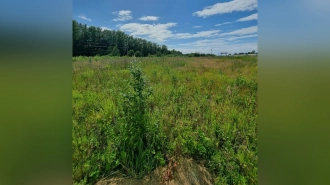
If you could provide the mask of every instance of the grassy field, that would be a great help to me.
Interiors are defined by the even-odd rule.
[[[93,184],[101,178],[114,173],[120,173],[133,178],[140,178],[157,167],[167,165],[171,156],[179,156],[193,159],[206,167],[213,176],[215,184],[257,184],[257,163],[258,159],[257,132],[257,56],[238,56],[236,57],[184,57],[128,58],[92,57],[90,62],[89,57],[73,57],[73,64],[73,167],[73,184]]]

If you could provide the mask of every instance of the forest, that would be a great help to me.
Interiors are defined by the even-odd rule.
[[[79,23],[75,20],[72,21],[73,35],[73,56],[101,56],[105,55],[116,56],[131,56],[135,55],[136,57],[155,56],[169,55],[176,56],[183,55],[180,51],[173,50],[169,50],[166,45],[160,45],[156,43],[151,42],[141,38],[136,38],[127,34],[122,31],[118,30],[105,30],[99,27],[92,26],[88,26],[84,24]]]

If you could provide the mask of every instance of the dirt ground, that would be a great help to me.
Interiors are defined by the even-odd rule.
[[[119,177],[110,177],[106,179],[103,179],[96,183],[96,185],[154,185],[158,184],[171,185],[210,185],[214,184],[214,180],[210,173],[206,169],[206,168],[196,163],[195,160],[182,158],[182,159],[177,160],[176,167],[171,170],[171,173],[172,179],[165,175],[168,170],[170,166],[160,167],[156,169],[141,179],[135,179]]]

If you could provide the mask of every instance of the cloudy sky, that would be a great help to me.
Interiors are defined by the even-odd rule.
[[[184,53],[197,52],[209,53],[218,54],[221,52],[236,53],[257,50],[257,22],[258,18],[257,11],[257,0],[206,0],[208,1],[196,0],[132,0],[73,0],[73,13],[72,18],[80,23],[112,30],[121,30],[128,34],[161,44],[167,45],[169,49],[173,49],[178,50]]]

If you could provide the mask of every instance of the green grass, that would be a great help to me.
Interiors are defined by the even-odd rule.
[[[172,156],[175,152],[182,156],[191,157],[204,163],[215,178],[216,184],[257,184],[257,70],[257,59],[254,55],[240,57],[177,57],[139,58],[132,64],[133,58],[93,57],[90,63],[88,57],[73,57],[73,180],[75,184],[92,184],[101,178],[117,171],[132,177],[139,178],[157,167],[166,163],[166,155]]]

